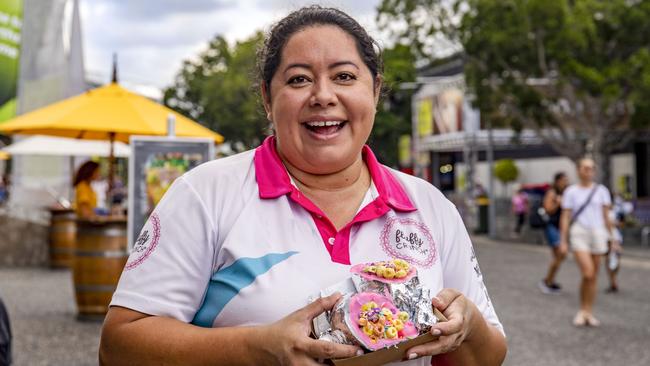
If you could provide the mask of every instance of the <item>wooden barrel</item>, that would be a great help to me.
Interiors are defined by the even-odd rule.
[[[127,247],[127,223],[125,218],[106,217],[91,220],[81,219],[77,220],[77,228],[76,247],[74,252],[73,277],[79,319],[102,319],[106,313],[123,268],[128,258]]]
[[[71,268],[74,251],[76,231],[76,217],[74,211],[69,209],[64,209],[50,208],[51,215],[49,235],[49,252],[50,266],[53,268]]]

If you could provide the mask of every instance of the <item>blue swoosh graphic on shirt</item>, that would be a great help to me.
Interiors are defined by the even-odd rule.
[[[203,303],[192,321],[193,324],[204,327],[212,327],[214,320],[228,303],[231,300],[244,288],[253,283],[257,277],[269,271],[272,267],[281,262],[298,253],[294,251],[283,253],[271,253],[258,258],[251,258],[247,257],[238,259],[229,266],[222,269],[215,273],[211,278],[205,298]]]

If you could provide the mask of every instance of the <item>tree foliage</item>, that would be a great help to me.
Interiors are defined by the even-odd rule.
[[[502,159],[495,162],[494,167],[494,175],[501,183],[506,184],[516,181],[519,175],[519,171],[513,159]]]
[[[484,118],[490,118],[495,125],[507,125],[519,130],[523,128],[534,129],[542,138],[559,152],[575,160],[590,151],[601,166],[608,167],[608,155],[629,143],[636,133],[632,129],[647,128],[650,123],[650,1],[634,0],[383,0],[379,8],[378,18],[380,26],[400,22],[408,26],[392,31],[395,39],[408,40],[422,57],[436,57],[427,40],[444,39],[450,44],[460,46],[464,51],[466,81]]]
[[[268,124],[262,106],[255,80],[256,51],[263,38],[263,34],[259,32],[252,36],[231,46],[222,36],[216,36],[209,44],[207,49],[198,55],[195,60],[186,60],[176,78],[174,84],[164,91],[164,103],[179,112],[222,134],[230,143],[241,143],[245,149],[257,146],[263,138],[265,128]]]
[[[399,89],[399,83],[415,81],[416,74],[415,63],[415,56],[410,47],[403,44],[397,44],[391,48],[383,51],[384,66],[384,92],[379,104],[372,133],[369,140],[369,144],[382,163],[391,166],[397,166],[398,154],[397,144],[401,135],[410,134],[411,128],[411,91]]]

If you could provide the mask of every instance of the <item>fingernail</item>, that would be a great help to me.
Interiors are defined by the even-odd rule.
[[[440,329],[432,329],[431,333],[433,334],[431,335],[438,336],[442,334]]]
[[[364,353],[364,351],[360,349],[356,351],[356,356],[362,356]]]
[[[412,360],[418,357],[419,356],[415,353],[411,353],[408,355],[408,359],[411,360]]]
[[[442,302],[440,298],[436,297],[433,298],[436,302],[441,303]]]

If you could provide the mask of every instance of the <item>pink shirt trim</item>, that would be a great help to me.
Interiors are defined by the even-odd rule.
[[[291,199],[309,212],[313,218],[324,244],[330,255],[332,261],[343,264],[350,264],[349,253],[349,241],[350,231],[354,224],[366,222],[381,217],[391,209],[403,212],[417,211],[400,183],[387,168],[379,164],[375,156],[366,144],[363,148],[362,152],[365,163],[368,167],[370,175],[379,195],[373,202],[362,208],[352,220],[338,231],[324,213],[293,185],[276,149],[274,136],[270,136],[256,149],[254,159],[256,179],[258,186],[260,199],[274,199],[288,194]]]

